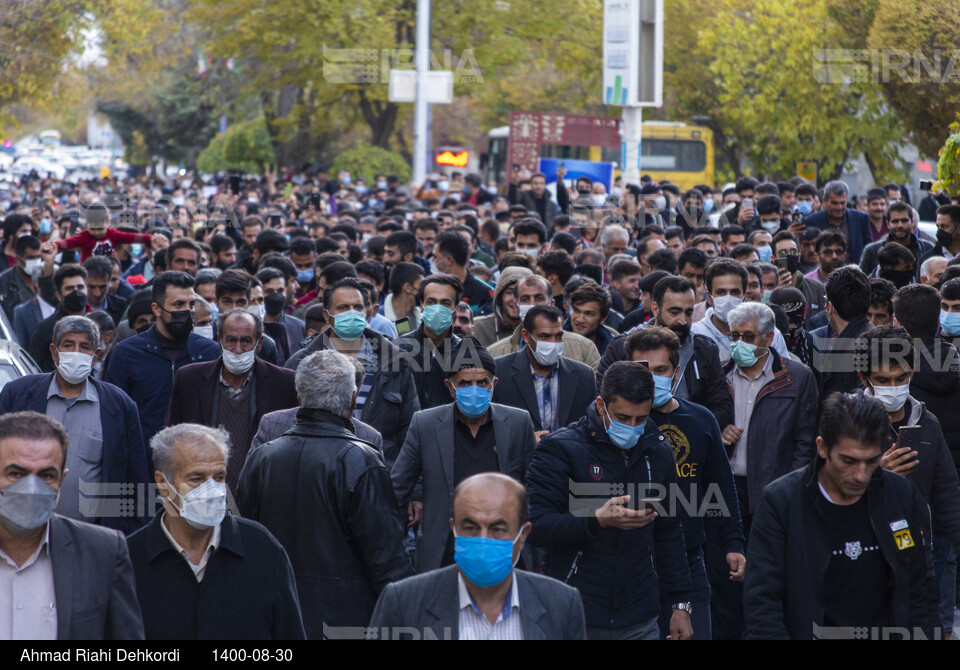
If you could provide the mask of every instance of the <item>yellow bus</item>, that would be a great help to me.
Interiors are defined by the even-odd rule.
[[[712,132],[709,128],[678,123],[649,121],[642,124],[641,158],[641,175],[648,175],[656,182],[667,180],[675,184],[683,191],[699,184],[714,186],[715,172],[715,152]],[[541,157],[612,162],[616,163],[615,176],[620,174],[621,149],[596,146],[549,145],[543,144],[540,153]],[[509,126],[502,126],[489,131],[489,147],[484,173],[487,180],[502,184],[507,181],[507,144],[509,137]]]

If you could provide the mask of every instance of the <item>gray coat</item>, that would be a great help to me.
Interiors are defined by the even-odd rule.
[[[422,476],[423,525],[422,536],[417,539],[416,568],[419,573],[439,568],[450,533],[449,521],[452,516],[452,500],[454,488],[454,458],[455,402],[415,413],[391,475],[395,496],[404,509],[411,499],[417,499],[413,494],[418,481]],[[490,419],[494,425],[495,448],[501,472],[509,475],[522,482],[535,447],[535,440],[532,422],[525,411],[492,403]]]
[[[136,591],[133,569],[126,541],[120,532],[55,515],[50,522],[49,546],[56,598],[57,636],[58,640],[144,640],[144,631]]]
[[[296,417],[299,407],[273,411],[266,414],[261,418],[257,432],[252,441],[247,458],[258,448],[264,444],[278,438],[294,426],[296,422]],[[380,433],[366,423],[353,418],[357,437],[362,440],[375,446],[382,456],[383,439]]]
[[[449,567],[409,578],[387,585],[379,598],[370,623],[370,628],[378,629],[378,639],[393,639],[395,632],[417,636],[421,639],[459,639],[459,616],[458,567]],[[520,607],[520,614],[524,640],[582,640],[586,637],[583,607],[579,592],[557,580],[524,571],[515,570]]]

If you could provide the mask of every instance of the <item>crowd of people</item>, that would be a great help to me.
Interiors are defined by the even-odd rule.
[[[930,192],[916,210],[896,184],[852,195],[844,183],[762,182],[746,177],[723,189],[652,182],[604,185],[559,171],[555,196],[544,175],[515,171],[499,190],[475,174],[430,175],[424,184],[404,185],[393,175],[366,180],[306,166],[258,177],[100,179],[72,184],[32,174],[3,196],[0,322],[41,371],[7,381],[0,392],[0,639],[285,639],[435,637],[442,639],[671,639],[947,637],[953,629],[960,527],[960,353],[960,204]],[[936,219],[936,237],[923,233],[918,221]]]

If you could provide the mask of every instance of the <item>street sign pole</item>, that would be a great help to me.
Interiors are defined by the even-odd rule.
[[[430,140],[428,89],[428,75],[430,67],[429,57],[430,51],[430,22],[431,0],[418,0],[417,5],[416,38],[416,68],[417,76],[414,121],[413,182],[422,185],[426,179],[428,154],[430,150]]]

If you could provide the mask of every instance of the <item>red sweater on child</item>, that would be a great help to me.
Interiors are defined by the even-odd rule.
[[[56,242],[59,249],[81,248],[81,263],[94,255],[110,256],[115,255],[115,246],[121,244],[142,243],[151,244],[152,234],[127,233],[111,228],[107,228],[106,235],[98,239],[93,237],[87,229],[71,237]]]

